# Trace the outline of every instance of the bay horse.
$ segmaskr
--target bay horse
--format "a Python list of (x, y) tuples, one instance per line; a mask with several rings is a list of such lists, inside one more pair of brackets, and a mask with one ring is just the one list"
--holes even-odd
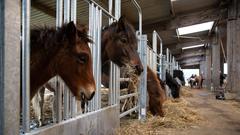
[[(113, 23), (102, 30), (101, 43), (101, 52), (102, 72), (102, 83), (105, 87), (109, 87), (109, 83), (110, 61), (112, 61), (120, 67), (124, 67), (129, 66), (133, 67), (138, 75), (143, 71), (143, 67), (138, 54), (137, 51), (137, 38), (135, 34), (135, 31), (132, 25), (122, 16), (118, 21)], [(82, 107), (83, 109), (85, 104), (84, 102), (86, 101), (82, 101)], [(41, 91), (39, 92), (43, 92), (45, 91)], [(42, 108), (41, 105), (40, 108)]]
[(195, 75), (192, 75), (189, 80), (189, 82), (192, 89), (195, 84), (199, 90), (200, 89), (202, 88), (203, 79), (204, 80), (202, 75), (200, 74), (199, 76)]
[(30, 62), (30, 98), (32, 99), (37, 92), (39, 88), (54, 76), (58, 75), (62, 78), (73, 94), (79, 100), (84, 96), (86, 100), (91, 100), (94, 95), (95, 91), (95, 83), (93, 75), (92, 66), (92, 59), (90, 49), (87, 43), (91, 42), (87, 34), (87, 30), (82, 24), (76, 27), (74, 23), (70, 22), (71, 23), (65, 24), (61, 27), (57, 28), (40, 27), (31, 30), (31, 36), (30, 41), (31, 45)]
[(165, 85), (163, 81), (157, 76), (157, 74), (148, 67), (147, 68), (147, 90), (149, 97), (149, 108), (150, 112), (154, 115), (158, 115), (163, 117), (164, 116), (164, 112), (162, 107), (164, 102), (167, 98), (166, 99)]
[(140, 75), (143, 71), (143, 67), (137, 51), (138, 43), (134, 28), (133, 27), (125, 18), (124, 16), (121, 16), (119, 20), (106, 27), (102, 30), (101, 50), (102, 56), (101, 58), (102, 62), (102, 84), (106, 87), (108, 87), (109, 82), (110, 62), (111, 61), (120, 67), (132, 67), (135, 71), (136, 74)]

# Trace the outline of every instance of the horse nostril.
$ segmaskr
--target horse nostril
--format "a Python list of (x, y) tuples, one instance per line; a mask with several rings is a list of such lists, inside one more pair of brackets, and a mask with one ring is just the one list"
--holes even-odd
[(95, 93), (95, 91), (93, 92), (92, 93), (89, 99), (90, 100), (94, 97)]
[(142, 65), (136, 65), (135, 67), (137, 71), (138, 75), (139, 75), (143, 72), (143, 68)]

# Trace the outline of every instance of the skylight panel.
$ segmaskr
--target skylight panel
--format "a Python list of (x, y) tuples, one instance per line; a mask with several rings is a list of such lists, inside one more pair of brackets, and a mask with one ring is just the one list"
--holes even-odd
[(199, 44), (201, 45), (195, 45), (187, 47), (183, 47), (182, 50), (190, 49), (195, 48), (201, 47), (205, 45), (203, 44)]
[(182, 27), (177, 29), (179, 34), (180, 35), (184, 35), (203, 31), (211, 30), (212, 27), (214, 23), (213, 21), (209, 22), (193, 25), (184, 27)]

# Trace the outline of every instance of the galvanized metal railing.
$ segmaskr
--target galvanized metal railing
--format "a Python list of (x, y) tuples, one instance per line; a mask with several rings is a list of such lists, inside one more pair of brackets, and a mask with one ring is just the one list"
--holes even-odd
[[(107, 10), (102, 7), (96, 2), (93, 0), (83, 0), (88, 3), (89, 11), (89, 34), (93, 41), (94, 45), (89, 44), (91, 48), (93, 59), (93, 70), (94, 78), (96, 82), (96, 90), (94, 98), (89, 102), (85, 110), (86, 113), (91, 112), (98, 112), (102, 109), (101, 104), (101, 41), (102, 19), (103, 15), (107, 16), (110, 24), (120, 18), (121, 10), (121, 0), (114, 0), (116, 1), (109, 0), (109, 9)], [(127, 98), (134, 97), (138, 98), (138, 103), (132, 108), (120, 114), (120, 118), (134, 111), (138, 111), (140, 120), (146, 120), (146, 104), (147, 100), (146, 96), (147, 78), (147, 36), (142, 34), (142, 12), (140, 7), (136, 0), (132, 0), (132, 2), (135, 6), (138, 12), (139, 18), (139, 28), (137, 33), (138, 43), (138, 50), (141, 60), (143, 64), (144, 70), (140, 78), (140, 82), (138, 88), (138, 92), (120, 96), (120, 80), (129, 80), (129, 78), (124, 78), (120, 79), (120, 72), (119, 68), (115, 64), (111, 63), (110, 76), (109, 99), (109, 106), (115, 106), (120, 105), (120, 100), (123, 100)], [(23, 100), (22, 108), (23, 112), (23, 121), (22, 119), (23, 129), (24, 133), (31, 133), (30, 128), (30, 101), (29, 97), (30, 89), (30, 81), (29, 77), (30, 65), (29, 61), (30, 57), (30, 24), (30, 0), (22, 0), (22, 51), (23, 49), (22, 58), (22, 86), (23, 94), (22, 92)], [(53, 80), (55, 83), (55, 106), (54, 123), (60, 123), (71, 118), (75, 117), (81, 113), (77, 111), (77, 107), (76, 100), (72, 93), (69, 90), (60, 77), (56, 76)], [(77, 22), (77, 0), (56, 0), (56, 27), (61, 27), (65, 23), (72, 21), (76, 24)], [(112, 15), (114, 6), (114, 15)], [(153, 60), (155, 64), (156, 60)], [(113, 7), (113, 3), (115, 4)]]

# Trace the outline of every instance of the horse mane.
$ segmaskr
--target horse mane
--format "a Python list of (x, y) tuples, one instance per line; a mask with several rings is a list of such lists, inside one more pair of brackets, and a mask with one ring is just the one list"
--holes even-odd
[[(58, 28), (46, 26), (42, 27), (37, 26), (32, 29), (31, 30), (31, 52), (38, 51), (40, 50), (38, 49), (44, 49), (46, 53), (54, 51), (52, 49), (56, 49), (60, 47), (58, 46), (64, 45), (64, 41), (65, 43), (68, 39), (66, 32), (67, 30), (67, 25), (69, 24), (63, 24), (63, 26)], [(88, 35), (87, 31), (88, 31), (87, 27), (85, 25), (79, 24), (77, 25), (76, 26), (77, 30), (77, 34), (81, 41), (82, 40), (84, 42), (89, 43), (87, 42), (92, 42), (92, 41)], [(50, 49), (51, 47), (51, 50), (48, 49)]]
[[(120, 17), (125, 19), (122, 19), (122, 21), (124, 21), (119, 23), (123, 23), (124, 27), (124, 30), (121, 31), (124, 31), (125, 35), (126, 35), (128, 40), (129, 40), (130, 43), (134, 43), (137, 42), (137, 39), (135, 35), (135, 31), (133, 27), (125, 18), (125, 17)], [(114, 22), (111, 24), (107, 26), (106, 26), (102, 29), (102, 33), (106, 32), (107, 31), (114, 33), (118, 32), (117, 30), (119, 21), (115, 21), (117, 22)], [(112, 34), (109, 35), (112, 36)]]

